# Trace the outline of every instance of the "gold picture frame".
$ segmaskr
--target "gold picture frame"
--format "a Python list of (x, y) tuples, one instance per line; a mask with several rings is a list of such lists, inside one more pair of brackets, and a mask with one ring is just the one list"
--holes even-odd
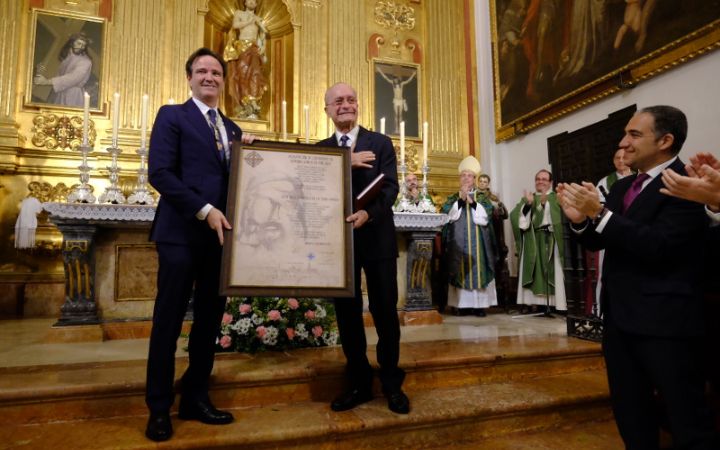
[(634, 87), (637, 83), (720, 47), (720, 1), (676, 0), (633, 2), (571, 2), (524, 0), (490, 0), (490, 9), (493, 59), (495, 128), (497, 142), (515, 137), (616, 92)]
[[(32, 108), (83, 109), (83, 93), (87, 91), (90, 96), (90, 111), (102, 112), (102, 100), (104, 96), (103, 76), (106, 35), (106, 18), (96, 17), (38, 9), (32, 9), (27, 78), (25, 93), (24, 106)], [(80, 41), (86, 42), (83, 47)]]
[(352, 224), (344, 221), (352, 212), (352, 193), (350, 171), (350, 154), (343, 148), (255, 140), (252, 145), (243, 146), (238, 142), (233, 144), (231, 171), (226, 214), (233, 229), (225, 230), (221, 274), (221, 294), (236, 296), (321, 297), (354, 297), (355, 291)]

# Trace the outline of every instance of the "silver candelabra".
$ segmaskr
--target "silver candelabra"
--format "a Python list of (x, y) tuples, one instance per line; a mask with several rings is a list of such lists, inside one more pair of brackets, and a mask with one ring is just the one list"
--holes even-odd
[(79, 149), (82, 155), (82, 164), (78, 167), (80, 171), (80, 178), (81, 184), (77, 187), (69, 194), (67, 199), (68, 203), (94, 203), (96, 199), (92, 192), (92, 188), (88, 183), (90, 177), (89, 173), (92, 168), (88, 164), (87, 158), (89, 153), (92, 152), (92, 147), (88, 145), (81, 145)]
[(117, 163), (117, 159), (122, 150), (117, 147), (117, 143), (113, 142), (112, 146), (106, 149), (111, 156), (111, 166), (106, 167), (110, 173), (109, 178), (111, 183), (100, 196), (98, 200), (101, 203), (121, 204), (126, 202), (126, 199), (118, 185), (119, 173), (121, 170)]
[(135, 152), (140, 156), (140, 167), (137, 172), (138, 174), (137, 184), (135, 189), (132, 194), (128, 198), (128, 204), (154, 205), (155, 199), (147, 188), (147, 177), (148, 173), (146, 165), (146, 159), (149, 151), (143, 146)]

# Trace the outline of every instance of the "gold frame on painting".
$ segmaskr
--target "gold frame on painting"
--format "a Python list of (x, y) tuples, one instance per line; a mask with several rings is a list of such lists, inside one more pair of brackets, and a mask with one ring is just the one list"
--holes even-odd
[[(391, 136), (399, 136), (399, 132), (395, 132), (388, 124), (394, 123), (393, 110), (394, 106), (379, 108), (379, 98), (388, 98), (394, 103), (393, 87), (389, 86), (387, 80), (383, 80), (382, 84), (376, 82), (380, 75), (375, 71), (378, 65), (388, 66), (397, 71), (410, 71), (415, 74), (413, 78), (403, 89), (403, 97), (407, 105), (406, 113), (415, 113), (417, 121), (413, 120), (412, 127), (408, 127), (408, 122), (406, 121), (405, 137), (408, 139), (421, 140), (423, 114), (421, 92), (422, 92), (421, 65), (416, 63), (380, 58), (371, 59), (369, 79), (372, 104), (372, 118), (374, 130), (380, 132), (380, 121), (381, 117), (386, 117), (386, 135)], [(408, 92), (414, 94), (409, 96)]]

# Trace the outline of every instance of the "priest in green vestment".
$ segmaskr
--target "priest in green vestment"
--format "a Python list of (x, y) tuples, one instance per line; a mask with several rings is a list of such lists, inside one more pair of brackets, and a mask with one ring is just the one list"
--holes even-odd
[(615, 182), (633, 173), (631, 169), (624, 162), (624, 149), (619, 149), (614, 153), (613, 161), (616, 171), (604, 177), (597, 183), (597, 187), (600, 194), (600, 199), (603, 204), (605, 202), (604, 193), (608, 193)]
[(443, 245), (448, 275), (448, 306), (455, 308), (459, 312), (472, 312), (479, 316), (485, 316), (485, 308), (498, 304), (494, 278), (494, 269), (497, 254), (491, 220), (494, 207), (489, 197), (481, 194), (477, 188), (477, 178), (481, 172), (481, 165), (475, 157), (469, 155), (459, 165), (460, 188), (458, 192), (448, 197), (441, 211), (449, 215), (449, 223), (443, 228)]
[(547, 305), (558, 310), (567, 310), (562, 266), (563, 256), (563, 236), (562, 213), (555, 194), (552, 190), (552, 173), (546, 170), (540, 170), (535, 177), (535, 193), (526, 193), (510, 214), (517, 253), (519, 257), (517, 305)]

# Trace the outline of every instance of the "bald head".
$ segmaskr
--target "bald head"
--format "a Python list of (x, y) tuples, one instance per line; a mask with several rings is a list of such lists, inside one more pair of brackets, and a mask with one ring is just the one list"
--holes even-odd
[(336, 83), (327, 90), (325, 94), (325, 106), (324, 110), (334, 123), (337, 130), (344, 133), (348, 132), (357, 125), (358, 108), (357, 95), (355, 89), (347, 83)]

